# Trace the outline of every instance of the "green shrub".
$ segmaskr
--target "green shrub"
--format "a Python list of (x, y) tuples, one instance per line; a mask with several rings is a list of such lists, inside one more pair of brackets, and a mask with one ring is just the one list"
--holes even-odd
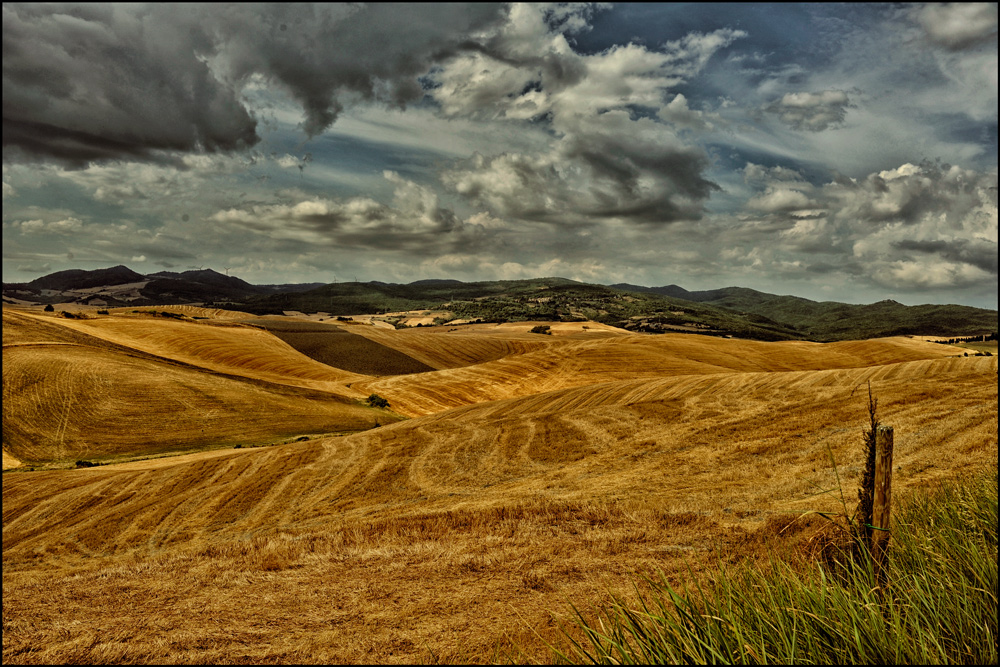
[(389, 402), (384, 398), (377, 394), (373, 393), (366, 399), (366, 404), (372, 407), (383, 408), (389, 408)]
[(548, 325), (537, 325), (530, 330), (530, 333), (542, 334), (551, 335), (551, 327)]
[(54, 308), (52, 304), (48, 304), (43, 308), (44, 312), (54, 312)]
[(75, 467), (80, 468), (95, 467), (101, 465), (95, 462), (84, 460), (79, 460), (75, 462)]

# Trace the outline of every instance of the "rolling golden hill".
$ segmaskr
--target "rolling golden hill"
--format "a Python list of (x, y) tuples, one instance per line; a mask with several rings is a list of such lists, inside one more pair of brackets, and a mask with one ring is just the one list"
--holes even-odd
[(319, 363), (306, 357), (273, 335), (254, 327), (228, 321), (228, 317), (220, 321), (180, 321), (158, 318), (121, 316), (79, 320), (59, 320), (61, 326), (116, 344), (163, 358), (178, 361), (219, 373), (311, 388), (351, 396), (358, 394), (347, 389), (347, 384), (365, 377)]
[(359, 377), (313, 361), (267, 333), (248, 327), (140, 318), (107, 317), (89, 320), (66, 320), (5, 310), (3, 325), (3, 449), (21, 462), (38, 463), (127, 454), (138, 455), (224, 444), (266, 442), (293, 435), (361, 430), (395, 418), (360, 404), (361, 395), (347, 385)]
[[(585, 339), (555, 338), (548, 342), (523, 341), (533, 347), (514, 347), (510, 338), (496, 338), (492, 343), (510, 345), (515, 349), (501, 358), (435, 372), (356, 382), (353, 386), (365, 393), (374, 392), (386, 397), (396, 411), (412, 417), (460, 406), (615, 380), (738, 372), (852, 368), (955, 355), (955, 349), (908, 338), (892, 338), (867, 341), (862, 345), (852, 342), (825, 344), (802, 342), (769, 343), (745, 340), (730, 340), (684, 334), (632, 335)], [(416, 336), (397, 336), (398, 343), (387, 337), (384, 344), (405, 346), (412, 357), (419, 358), (421, 345), (431, 349), (446, 346), (450, 350), (478, 350), (473, 343), (463, 347), (463, 337), (450, 337), (439, 343), (441, 335), (427, 334), (420, 338)]]
[(386, 346), (399, 350), (437, 370), (467, 367), (547, 347), (550, 341), (540, 341), (538, 335), (485, 335), (456, 328), (452, 331), (426, 332), (407, 330), (396, 331), (366, 326), (352, 326), (350, 330)]
[[(904, 338), (832, 344), (765, 343), (694, 336), (574, 332), (550, 337), (516, 331), (441, 330), (364, 332), (438, 370), (414, 375), (352, 380), (351, 392), (377, 391), (414, 418), (351, 434), (256, 449), (220, 450), (76, 470), (6, 472), (3, 487), (4, 662), (373, 662), (547, 660), (543, 642), (559, 636), (548, 612), (629, 587), (634, 573), (662, 569), (673, 582), (708, 564), (764, 551), (765, 540), (807, 509), (838, 509), (838, 498), (815, 493), (842, 478), (848, 502), (854, 497), (869, 381), (883, 421), (896, 427), (894, 490), (898, 492), (997, 463), (997, 357), (957, 357), (951, 348)], [(277, 398), (250, 361), (233, 359), (180, 339), (202, 326), (185, 322), (139, 335), (124, 324), (81, 320), (45, 335), (89, 335), (110, 348), (65, 341), (17, 347), (26, 334), (14, 327), (9, 349), (5, 311), (5, 450), (7, 426), (8, 354), (24, 369), (35, 369), (39, 406), (104, 390), (129, 374), (128, 391), (180, 397), (182, 384), (234, 407), (233, 424), (258, 429), (253, 404), (272, 405)], [(313, 381), (304, 362), (287, 373), (286, 391), (319, 391), (293, 383)], [(259, 388), (261, 396), (194, 383), (196, 378)], [(179, 411), (170, 429), (198, 428), (198, 413)], [(190, 366), (140, 352), (133, 346), (187, 356)], [(803, 518), (781, 534), (789, 539), (808, 533), (811, 523)], [(285, 409), (303, 411), (310, 398), (289, 392)], [(66, 420), (66, 430), (100, 421), (81, 412)], [(103, 404), (120, 398), (95, 399), (88, 409), (96, 414)], [(250, 345), (248, 333), (232, 339)]]

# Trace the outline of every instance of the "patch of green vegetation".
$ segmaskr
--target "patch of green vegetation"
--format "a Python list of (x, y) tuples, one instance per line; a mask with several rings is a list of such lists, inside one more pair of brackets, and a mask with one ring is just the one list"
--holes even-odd
[(389, 402), (384, 398), (373, 392), (365, 401), (367, 405), (371, 407), (382, 408), (389, 408)]
[(873, 304), (857, 305), (834, 302), (817, 302), (798, 297), (768, 294), (745, 288), (732, 287), (703, 293), (691, 293), (701, 302), (752, 315), (757, 315), (796, 328), (812, 340), (829, 341), (904, 335), (977, 335), (997, 330), (997, 311), (954, 305), (930, 305), (906, 306), (891, 300), (884, 300)]
[(672, 286), (668, 288), (646, 288), (630, 285), (610, 287), (554, 278), (528, 280), (463, 282), (447, 280), (420, 281), (406, 285), (376, 282), (332, 284), (304, 292), (274, 294), (253, 298), (238, 309), (261, 314), (294, 310), (304, 312), (328, 312), (333, 316), (411, 311), (448, 310), (454, 319), (499, 323), (521, 321), (578, 321), (589, 319), (634, 331), (650, 332), (689, 331), (763, 340), (805, 339), (827, 341), (898, 335), (972, 335), (997, 330), (997, 311), (949, 305), (905, 306), (890, 300), (863, 306), (774, 295), (737, 287), (694, 293)]
[(816, 664), (997, 664), (997, 550), (998, 500), (996, 468), (977, 478), (964, 480), (912, 497), (894, 511), (890, 545), (881, 585), (866, 558), (860, 565), (833, 573), (825, 564), (797, 567), (773, 557), (765, 564), (746, 564), (718, 571), (709, 585), (678, 591), (662, 576), (645, 579), (635, 601), (615, 597), (588, 616), (576, 609), (574, 624), (583, 634), (579, 641), (567, 630), (568, 651), (556, 651), (560, 661), (611, 664), (639, 663)]

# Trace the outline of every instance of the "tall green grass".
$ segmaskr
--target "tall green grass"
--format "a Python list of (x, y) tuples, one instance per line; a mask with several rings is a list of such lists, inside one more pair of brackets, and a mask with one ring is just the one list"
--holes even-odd
[[(959, 482), (913, 497), (895, 509), (884, 587), (878, 586), (868, 558), (853, 558), (853, 567), (832, 567), (815, 562), (797, 567), (775, 557), (763, 564), (747, 564), (719, 570), (707, 586), (676, 592), (663, 577), (645, 580), (649, 590), (638, 589), (634, 603), (618, 596), (586, 617), (576, 608), (572, 626), (564, 629), (569, 647), (553, 656), (566, 662), (624, 663), (880, 663), (997, 664), (997, 547), (998, 497), (996, 470), (982, 477)], [(841, 565), (852, 557), (844, 550)]]

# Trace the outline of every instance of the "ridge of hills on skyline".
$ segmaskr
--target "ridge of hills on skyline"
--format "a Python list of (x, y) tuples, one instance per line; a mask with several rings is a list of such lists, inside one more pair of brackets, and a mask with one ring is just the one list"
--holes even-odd
[(3, 283), (4, 298), (14, 298), (40, 303), (56, 303), (65, 302), (89, 304), (94, 301), (107, 306), (188, 304), (222, 300), (242, 302), (254, 296), (278, 292), (293, 292), (314, 289), (325, 283), (265, 285), (253, 285), (239, 278), (219, 273), (211, 269), (200, 269), (181, 272), (163, 271), (142, 275), (121, 264), (110, 268), (91, 270), (71, 269), (48, 274), (26, 283)]
[(257, 285), (208, 269), (140, 274), (120, 264), (106, 269), (57, 271), (26, 283), (4, 283), (3, 294), (6, 302), (77, 303), (104, 307), (203, 304), (261, 315), (288, 311), (321, 312), (336, 316), (420, 310), (448, 310), (454, 319), (493, 322), (526, 320), (559, 321), (590, 320), (643, 332), (683, 331), (768, 340), (803, 339), (825, 341), (904, 335), (976, 336), (997, 333), (997, 311), (958, 305), (928, 305), (908, 306), (889, 300), (863, 305), (814, 301), (797, 296), (769, 294), (741, 286), (691, 292), (677, 285), (648, 287), (625, 283), (605, 286), (552, 277), (524, 280), (466, 282), (450, 279), (426, 279), (404, 284), (375, 281), (364, 282)]

